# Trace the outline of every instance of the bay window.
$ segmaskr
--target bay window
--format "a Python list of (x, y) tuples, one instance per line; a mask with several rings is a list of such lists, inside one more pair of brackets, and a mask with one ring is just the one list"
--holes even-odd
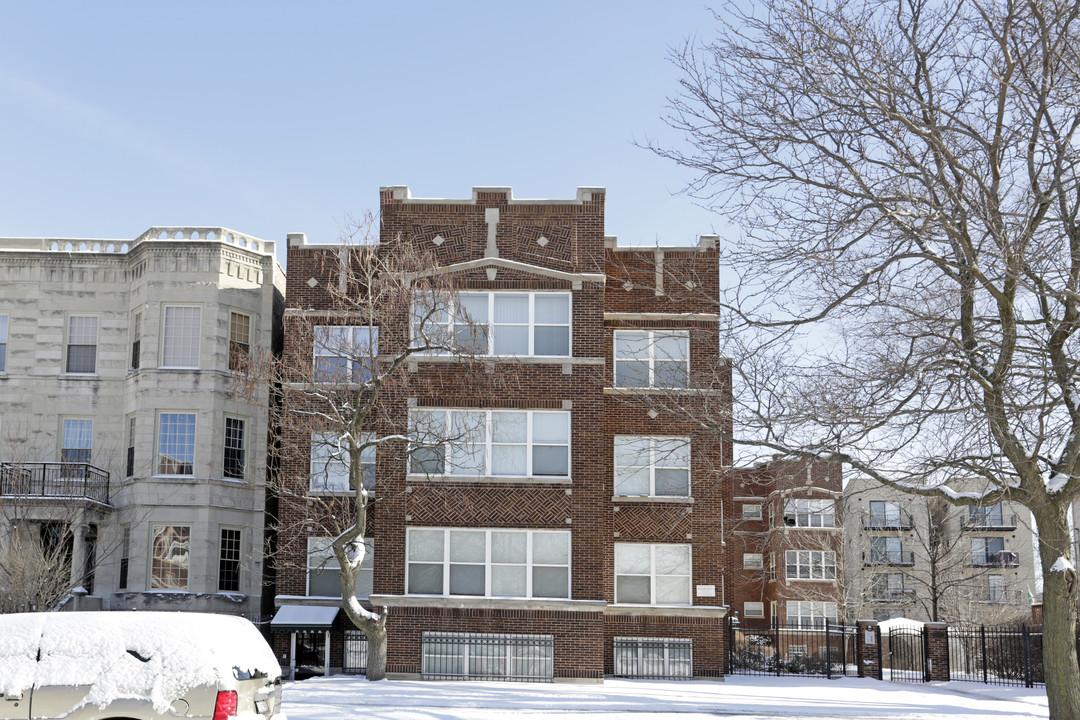
[(786, 566), (786, 576), (788, 580), (836, 580), (836, 567), (835, 552), (829, 551), (820, 551), (790, 550), (785, 552)]

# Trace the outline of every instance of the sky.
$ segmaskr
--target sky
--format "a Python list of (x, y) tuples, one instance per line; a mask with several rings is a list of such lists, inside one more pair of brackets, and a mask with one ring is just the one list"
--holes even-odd
[(607, 187), (607, 232), (626, 244), (688, 244), (702, 234), (731, 230), (681, 192), (691, 173), (634, 145), (649, 138), (678, 143), (680, 139), (661, 119), (668, 97), (678, 92), (678, 74), (667, 56), (689, 36), (710, 37), (716, 23), (701, 0), (612, 0), (524, 2), (184, 2), (0, 2), (0, 236), (134, 238), (153, 225), (218, 225), (277, 242), (282, 257), (286, 232), (305, 232), (310, 242), (337, 242), (347, 218), (377, 208), (379, 186), (408, 184), (414, 197), (470, 198), (473, 186), (512, 186), (516, 198), (574, 198), (578, 186)]

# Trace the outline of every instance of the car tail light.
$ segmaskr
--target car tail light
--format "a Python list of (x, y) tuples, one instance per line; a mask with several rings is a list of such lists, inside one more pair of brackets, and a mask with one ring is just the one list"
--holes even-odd
[(228, 720), (237, 715), (238, 697), (236, 691), (218, 691), (213, 716), (213, 720)]

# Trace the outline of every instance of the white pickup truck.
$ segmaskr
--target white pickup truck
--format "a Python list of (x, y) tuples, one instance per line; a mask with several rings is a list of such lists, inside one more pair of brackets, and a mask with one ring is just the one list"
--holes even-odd
[(244, 618), (192, 613), (124, 612), (0, 614), (0, 720), (176, 720), (182, 717), (203, 720), (286, 720), (280, 710), (282, 673), (273, 653), (255, 627)]

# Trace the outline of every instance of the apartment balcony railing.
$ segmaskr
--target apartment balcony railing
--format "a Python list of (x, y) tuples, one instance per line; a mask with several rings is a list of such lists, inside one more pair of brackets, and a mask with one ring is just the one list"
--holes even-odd
[(866, 598), (867, 602), (882, 603), (899, 604), (911, 602), (915, 599), (915, 590), (911, 588), (893, 588), (889, 589), (871, 589)]
[(914, 566), (914, 555), (913, 551), (871, 551), (862, 553), (862, 557), (864, 566)]
[(977, 567), (1019, 567), (1019, 561), (1017, 553), (1009, 551), (1001, 551), (992, 553), (978, 554), (973, 554), (972, 559), (972, 566)]
[(906, 531), (912, 528), (912, 518), (910, 514), (904, 513), (888, 513), (884, 514), (874, 513), (863, 513), (863, 526), (864, 530), (897, 530)]
[(964, 519), (962, 525), (962, 530), (991, 531), (1013, 531), (1017, 529), (1018, 525), (1018, 518), (1016, 514), (1006, 515), (995, 514), (989, 515), (969, 517)]
[(53, 462), (49, 463), (0, 463), (0, 496), (43, 498), (87, 499), (108, 505), (110, 473), (87, 463), (73, 462)]
[(992, 604), (1008, 604), (1015, 605), (1023, 603), (1027, 605), (1027, 600), (1020, 590), (991, 588), (982, 590), (980, 597), (978, 598), (980, 602)]

